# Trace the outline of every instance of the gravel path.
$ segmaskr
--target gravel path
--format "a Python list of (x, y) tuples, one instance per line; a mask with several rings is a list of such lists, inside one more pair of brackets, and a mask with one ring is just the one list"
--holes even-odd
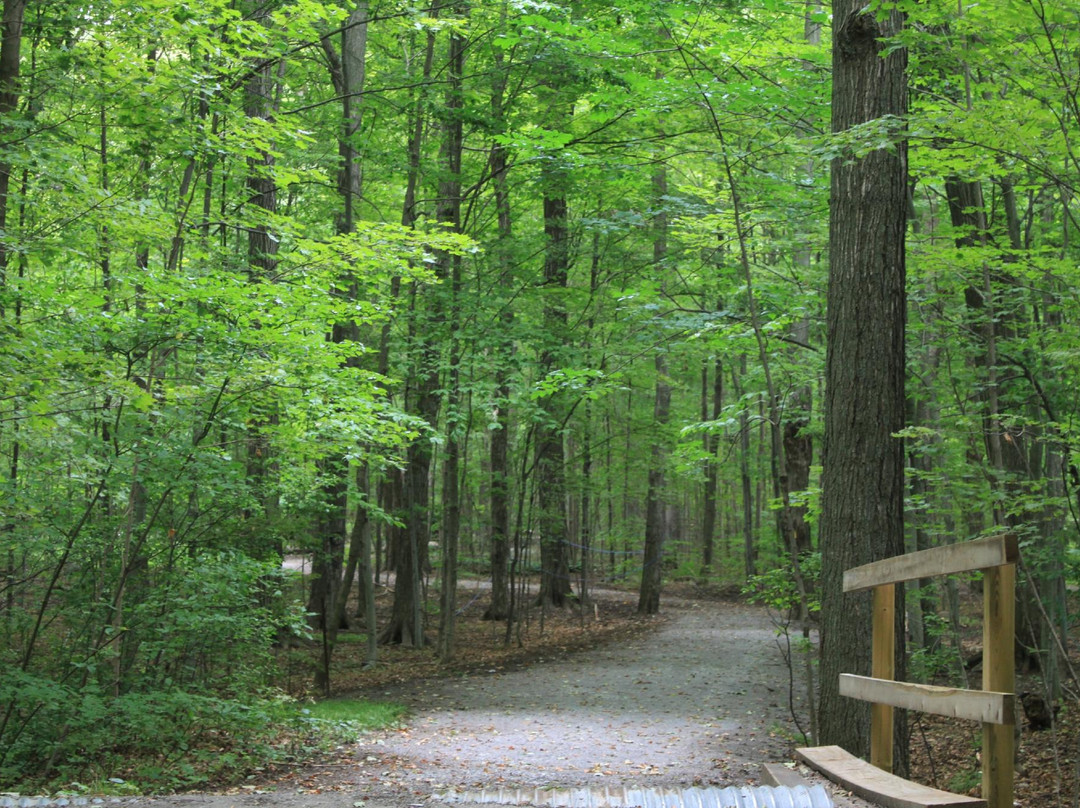
[(745, 784), (759, 779), (758, 762), (783, 760), (792, 728), (787, 703), (787, 668), (777, 647), (773, 628), (763, 611), (738, 605), (690, 602), (665, 603), (668, 620), (657, 630), (620, 645), (601, 648), (524, 671), (433, 682), (420, 691), (382, 690), (378, 695), (407, 703), (415, 716), (408, 729), (373, 740), (379, 751), (398, 758), (410, 774), (401, 779), (413, 791), (505, 784), (516, 786), (588, 786), (614, 778), (622, 785), (674, 786)]
[[(528, 787), (750, 785), (761, 783), (761, 763), (786, 761), (794, 733), (788, 702), (788, 672), (771, 622), (763, 610), (739, 604), (665, 600), (663, 622), (653, 631), (626, 643), (600, 648), (515, 672), (486, 674), (428, 682), (411, 689), (383, 689), (366, 695), (405, 702), (413, 711), (408, 728), (370, 735), (362, 742), (357, 765), (326, 767), (319, 794), (281, 788), (275, 793), (208, 796), (194, 795), (154, 801), (171, 806), (286, 806), (312, 808), (366, 804), (368, 808), (417, 805), (439, 792), (505, 787)], [(866, 804), (834, 791), (837, 808), (859, 808)]]

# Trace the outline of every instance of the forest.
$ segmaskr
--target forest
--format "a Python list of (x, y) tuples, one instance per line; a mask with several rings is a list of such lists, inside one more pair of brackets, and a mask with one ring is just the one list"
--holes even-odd
[[(876, 0), (863, 10), (874, 62), (895, 79), (896, 109), (837, 126), (838, 101), (867, 90), (836, 75), (833, 63), (859, 54), (833, 39), (841, 2), (494, 0), (485, 3), (309, 0), (3, 0), (0, 78), (0, 786), (94, 771), (96, 755), (218, 735), (255, 738), (288, 712), (275, 649), (299, 641), (319, 646), (310, 691), (329, 695), (339, 630), (361, 625), (370, 665), (389, 644), (453, 659), (460, 575), (490, 582), (487, 618), (512, 628), (526, 610), (588, 610), (590, 588), (609, 581), (636, 587), (642, 615), (660, 611), (665, 579), (755, 586), (812, 620), (848, 562), (1013, 531), (1024, 555), (1016, 606), (1019, 649), (1055, 699), (1078, 692), (1070, 661), (1071, 592), (1080, 582), (1080, 223), (1080, 9), (1066, 0)], [(864, 254), (846, 282), (836, 265), (837, 175), (863, 165), (862, 188), (887, 187), (899, 229), (891, 243), (847, 232)], [(850, 556), (829, 526), (830, 467), (820, 462), (827, 435), (834, 455), (868, 459), (855, 481), (882, 496), (876, 515), (853, 523), (859, 536), (885, 518), (895, 538)], [(912, 672), (927, 676), (961, 630), (960, 584), (909, 589), (905, 613)], [(871, 435), (856, 416), (877, 413), (876, 387), (845, 422), (828, 423), (826, 395), (846, 367), (856, 389), (887, 364), (900, 382), (896, 422)], [(839, 331), (856, 334), (867, 365), (826, 365)], [(886, 334), (859, 303), (881, 293), (901, 328)], [(393, 577), (393, 608), (376, 626), (373, 582)], [(876, 473), (879, 443), (903, 464), (894, 482)], [(314, 571), (301, 581), (281, 561), (304, 555)], [(900, 267), (875, 288), (871, 264)], [(846, 309), (830, 297), (848, 288)]]

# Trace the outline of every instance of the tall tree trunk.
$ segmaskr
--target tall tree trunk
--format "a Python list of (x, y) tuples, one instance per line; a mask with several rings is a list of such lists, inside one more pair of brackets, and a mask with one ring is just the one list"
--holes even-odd
[[(581, 519), (581, 557), (579, 583), (579, 597), (583, 610), (591, 601), (590, 591), (593, 569), (593, 556), (594, 526), (599, 520), (595, 517), (596, 506), (594, 496), (593, 466), (594, 462), (593, 417), (592, 401), (587, 397), (584, 403), (584, 423), (582, 439), (582, 478), (580, 503)], [(601, 249), (599, 232), (593, 232), (589, 280), (590, 302), (596, 301), (600, 292), (601, 274)], [(590, 305), (590, 313), (585, 322), (586, 350), (590, 348), (595, 324), (594, 307)], [(606, 356), (600, 359), (600, 372), (606, 373)]]
[(510, 470), (508, 461), (509, 437), (509, 427), (508, 400), (510, 392), (506, 369), (500, 366), (495, 419), (496, 426), (491, 432), (490, 457), (490, 556), (492, 591), (491, 600), (484, 614), (484, 619), (493, 620), (507, 619), (509, 612), (509, 589), (508, 568), (510, 556), (510, 525), (509, 488)]
[[(820, 742), (839, 745), (860, 757), (869, 754), (869, 704), (839, 697), (839, 673), (870, 674), (870, 594), (842, 592), (842, 579), (845, 569), (903, 553), (904, 446), (895, 435), (904, 425), (905, 322), (905, 246), (907, 198), (906, 142), (862, 156), (842, 155), (832, 162), (825, 410), (821, 544), (823, 559)], [(901, 32), (904, 15), (894, 10), (879, 19), (860, 2), (841, 0), (834, 4), (832, 131), (840, 134), (859, 124), (891, 115), (902, 120), (907, 111), (906, 50), (896, 48), (884, 56), (885, 39)], [(903, 589), (897, 586), (896, 672), (902, 680), (904, 671)], [(899, 773), (906, 773), (906, 741), (901, 713), (897, 721), (896, 763)]]
[(580, 559), (579, 598), (583, 608), (591, 602), (590, 588), (592, 565), (593, 516), (592, 479), (593, 456), (592, 443), (592, 402), (587, 399), (584, 404), (584, 414), (583, 419), (584, 429), (582, 450), (580, 512)]
[[(539, 601), (543, 606), (564, 607), (571, 590), (568, 554), (563, 420), (565, 407), (562, 394), (556, 392), (542, 400), (543, 414), (536, 430), (537, 485), (539, 489), (539, 515), (541, 570)], [(544, 349), (540, 359), (540, 372), (544, 377), (559, 366), (559, 350), (554, 346), (567, 336), (567, 313), (560, 293), (568, 287), (569, 247), (568, 211), (562, 168), (541, 168), (545, 175), (543, 205), (545, 235), (544, 282), (548, 294), (544, 306), (544, 324), (549, 346)]]
[[(428, 436), (424, 434), (408, 446), (405, 471), (394, 476), (384, 488), (384, 495), (400, 504), (398, 512), (406, 525), (388, 529), (388, 566), (392, 564), (396, 573), (391, 618), (379, 634), (379, 643), (420, 647), (424, 645), (421, 576), (429, 534), (428, 513), (428, 477), (430, 469), (431, 448)], [(427, 99), (424, 89), (431, 77), (435, 45), (435, 32), (428, 30), (426, 37), (420, 87), (412, 106), (407, 150), (408, 168), (402, 212), (402, 226), (413, 227), (417, 219), (416, 200), (419, 177)], [(411, 400), (407, 389), (404, 405), (432, 425), (438, 413), (437, 374), (430, 351), (425, 349), (413, 360), (418, 369), (411, 374), (416, 391)], [(381, 334), (378, 365), (384, 376), (389, 366), (390, 332), (388, 323)], [(413, 296), (413, 318), (410, 322), (411, 337), (416, 333), (414, 289)], [(397, 297), (401, 279), (393, 278), (391, 288), (392, 295)]]
[[(1041, 461), (1032, 465), (1030, 451), (1038, 449), (1037, 428), (1025, 425), (1019, 428), (1006, 425), (1011, 410), (1025, 419), (1029, 417), (1022, 402), (1010, 402), (1001, 382), (1002, 371), (999, 353), (1001, 341), (1015, 337), (1020, 321), (1008, 297), (1023, 297), (1012, 279), (992, 269), (986, 256), (979, 276), (972, 279), (965, 291), (965, 301), (972, 316), (972, 329), (979, 335), (982, 353), (973, 360), (982, 372), (983, 436), (987, 462), (998, 473), (989, 475), (994, 524), (1014, 528), (1030, 527), (1029, 514), (1008, 509), (1008, 504), (1030, 496), (1032, 481), (1042, 475)], [(951, 222), (956, 232), (955, 243), (958, 248), (989, 248), (990, 236), (982, 184), (950, 176), (945, 184)], [(1042, 588), (1031, 576), (1037, 565), (1026, 565), (1027, 577), (1022, 577), (1016, 589), (1016, 656), (1024, 668), (1038, 669), (1042, 652), (1047, 650), (1041, 629), (1045, 626), (1033, 588)]]
[[(3, 18), (0, 30), (0, 132), (6, 141), (11, 126), (6, 121), (17, 107), (20, 95), (19, 77), (20, 73), (23, 22), (26, 0), (5, 0), (3, 7)], [(8, 277), (10, 258), (13, 251), (9, 236), (8, 218), (12, 165), (8, 159), (0, 156), (0, 319), (6, 315), (8, 302)], [(5, 598), (5, 619), (10, 620), (14, 612), (16, 574), (18, 567), (15, 550), (11, 549), (7, 554), (5, 575), (7, 592)], [(13, 424), (9, 466), (10, 476), (6, 487), (11, 493), (12, 500), (17, 489), (21, 446), (18, 431), (18, 420)], [(0, 527), (0, 532), (14, 531), (13, 525)], [(16, 327), (20, 319), (17, 302)]]
[[(26, 0), (4, 0), (2, 25), (0, 29), (0, 122), (1, 130), (6, 139), (11, 127), (8, 120), (17, 108), (20, 97), (20, 77), (22, 37)], [(8, 273), (12, 248), (8, 236), (8, 213), (10, 205), (10, 195), (12, 164), (6, 157), (0, 157), (0, 317), (5, 313)]]
[[(499, 316), (502, 338), (495, 349), (495, 377), (496, 397), (493, 429), (490, 434), (490, 481), (489, 486), (491, 591), (491, 599), (483, 616), (488, 620), (506, 620), (510, 611), (509, 569), (510, 553), (510, 514), (509, 417), (511, 358), (514, 351), (511, 329), (514, 319), (514, 312), (508, 301)], [(509, 157), (507, 147), (496, 138), (491, 145), (490, 165), (497, 223), (496, 259), (500, 284), (509, 283), (513, 266), (511, 250), (512, 224), (508, 180)], [(491, 113), (496, 135), (502, 135), (507, 125), (504, 108), (504, 99), (508, 75), (505, 69), (503, 52), (497, 49), (494, 56), (493, 84), (491, 98)], [(507, 9), (504, 2), (501, 16), (506, 19)]]
[[(739, 459), (740, 471), (742, 523), (744, 552), (744, 570), (746, 579), (756, 575), (757, 548), (754, 539), (753, 504), (754, 498), (749, 464), (750, 450), (750, 424), (745, 405), (739, 411)], [(745, 375), (747, 364), (746, 354), (741, 354), (739, 358), (739, 367), (732, 366), (732, 378), (735, 395), (742, 398), (741, 375)]]
[[(703, 497), (702, 542), (702, 553), (703, 571), (708, 573), (713, 563), (717, 508), (717, 500), (719, 477), (719, 451), (721, 443), (720, 436), (707, 431), (703, 439), (705, 458), (705, 479)], [(709, 420), (718, 421), (722, 410), (723, 386), (723, 362), (718, 354), (714, 361), (711, 418), (709, 408), (708, 361), (703, 362), (702, 369), (701, 413), (703, 421)]]
[[(932, 446), (920, 447), (914, 441), (908, 451), (908, 463), (913, 472), (910, 485), (912, 499), (916, 504), (908, 521), (913, 522), (914, 551), (930, 549), (933, 545), (927, 514), (930, 504), (927, 500), (932, 496), (932, 487), (928, 482), (936, 471)], [(931, 427), (939, 422), (939, 411), (931, 396), (919, 389), (924, 386), (929, 390), (936, 378), (939, 360), (939, 349), (930, 338), (924, 348), (919, 377), (920, 387), (909, 392), (908, 403), (911, 425)], [(908, 616), (912, 643), (929, 651), (935, 649), (940, 641), (940, 636), (931, 636), (926, 629), (925, 616), (937, 612), (934, 579), (918, 580), (919, 597), (908, 598)]]
[[(248, 203), (255, 211), (247, 228), (247, 280), (253, 284), (270, 281), (277, 265), (278, 239), (267, 222), (277, 211), (277, 188), (273, 173), (275, 158), (274, 146), (270, 143), (247, 158), (246, 186)], [(265, 403), (254, 415), (248, 428), (246, 461), (248, 481), (259, 504), (259, 510), (248, 514), (261, 520), (271, 520), (277, 513), (278, 496), (273, 478), (276, 466), (267, 428), (277, 423), (278, 415), (273, 403)], [(252, 70), (244, 89), (244, 118), (264, 122), (272, 121), (277, 111), (278, 96), (277, 89), (284, 66), (284, 60), (275, 61), (267, 59)], [(258, 0), (253, 7), (253, 16), (269, 27), (269, 12), (266, 0)], [(269, 548), (257, 547), (255, 552), (264, 557)]]
[[(454, 654), (455, 619), (461, 518), (461, 500), (459, 482), (462, 450), (460, 436), (464, 419), (461, 403), (460, 370), (462, 345), (460, 334), (462, 278), (460, 255), (440, 255), (440, 266), (443, 280), (448, 282), (450, 299), (446, 319), (449, 330), (450, 353), (447, 384), (446, 429), (447, 433), (443, 483), (441, 546), (442, 571), (439, 633), (437, 642), (439, 659), (448, 662)], [(442, 150), (444, 175), (440, 185), (436, 219), (456, 232), (461, 232), (461, 164), (463, 144), (463, 105), (462, 82), (467, 39), (456, 27), (450, 36), (448, 66), (448, 84), (444, 103), (445, 129)]]
[[(648, 483), (642, 576), (639, 591), (638, 614), (655, 614), (659, 612), (663, 569), (663, 558), (666, 527), (664, 498), (666, 490), (667, 439), (666, 430), (670, 412), (671, 393), (666, 354), (667, 347), (662, 338), (656, 349), (654, 364), (656, 374), (651, 455)], [(666, 171), (662, 164), (653, 173), (653, 196), (657, 211), (653, 218), (653, 267), (658, 276), (662, 277), (667, 259), (668, 235), (668, 219), (666, 211), (667, 181)], [(665, 287), (661, 282), (661, 294)]]
[[(5, 122), (17, 107), (21, 91), (19, 79), (21, 63), (22, 31), (26, 0), (5, 0), (3, 7), (3, 18), (0, 30), (0, 134), (6, 141), (11, 126)], [(12, 163), (0, 156), (0, 321), (6, 317), (9, 297), (8, 274), (12, 248), (8, 218)], [(17, 496), (19, 484), (21, 445), (19, 420), (14, 420), (12, 427), (8, 480), (5, 486), (4, 509), (9, 515), (18, 511)], [(6, 556), (4, 609), (6, 634), (11, 637), (11, 626), (16, 606), (16, 579), (21, 566), (12, 542)], [(24, 231), (26, 210), (26, 194), (29, 172), (25, 167), (22, 172), (22, 192), (19, 204), (19, 234)], [(14, 328), (11, 333), (18, 334), (22, 321), (21, 295), (16, 293), (14, 301)], [(0, 527), (0, 534), (15, 532), (15, 525), (13, 521)], [(19, 279), (24, 277), (25, 259), (19, 262)]]
[[(350, 464), (346, 456), (327, 457), (320, 465), (324, 481), (325, 515), (319, 520), (321, 547), (315, 556), (311, 592), (307, 608), (314, 628), (323, 630), (323, 665), (316, 670), (316, 688), (330, 695), (330, 664), (339, 629), (348, 627), (347, 599), (358, 565), (367, 572), (371, 566), (353, 555), (363, 552), (371, 540), (365, 537), (370, 530), (364, 508), (358, 507), (349, 542), (350, 550), (348, 563), (342, 576), (348, 525), (348, 480)], [(362, 2), (351, 12), (341, 33), (340, 59), (329, 39), (322, 40), (331, 68), (331, 80), (342, 101), (342, 120), (338, 146), (340, 161), (337, 187), (342, 202), (337, 217), (337, 232), (344, 236), (355, 230), (355, 205), (362, 195), (361, 168), (354, 142), (362, 123), (362, 108), (360, 103), (366, 72), (367, 6)], [(360, 334), (355, 320), (333, 324), (329, 338), (335, 344), (358, 341)], [(358, 293), (356, 281), (346, 277), (345, 288), (333, 292), (354, 301)], [(354, 355), (345, 359), (345, 367), (360, 367), (360, 356)], [(373, 615), (367, 615), (369, 638), (373, 631)], [(357, 481), (366, 480), (368, 475), (357, 469)], [(362, 584), (362, 594), (374, 584), (366, 580)]]
[[(783, 406), (783, 453), (786, 475), (781, 482), (796, 555), (800, 557), (812, 551), (811, 525), (806, 521), (807, 507), (801, 504), (791, 505), (792, 495), (805, 492), (809, 486), (813, 452), (813, 440), (806, 430), (810, 423), (812, 392), (810, 385), (806, 384), (794, 389)], [(804, 15), (804, 39), (811, 45), (820, 46), (821, 25), (814, 20), (821, 4), (816, 0), (806, 0)], [(791, 337), (796, 345), (810, 346), (810, 319), (804, 316), (792, 326)], [(812, 248), (807, 244), (797, 248), (794, 258), (796, 264), (808, 272), (812, 263)], [(815, 165), (812, 157), (804, 167), (805, 176), (812, 179), (815, 174)], [(813, 583), (808, 580), (805, 586), (810, 587)]]

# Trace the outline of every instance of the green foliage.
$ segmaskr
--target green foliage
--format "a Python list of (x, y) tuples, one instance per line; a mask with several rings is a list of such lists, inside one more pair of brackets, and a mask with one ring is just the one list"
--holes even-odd
[(280, 757), (274, 746), (282, 729), (283, 712), (276, 701), (256, 701), (248, 704), (169, 688), (117, 696), (89, 688), (79, 690), (25, 674), (5, 681), (0, 697), (11, 710), (19, 731), (11, 733), (0, 768), (0, 781), (7, 790), (52, 790), (57, 784), (105, 782), (111, 778), (123, 780), (140, 791), (166, 792), (232, 777), (248, 768)]
[(94, 790), (116, 791), (116, 780), (135, 793), (159, 793), (233, 780), (274, 763), (297, 763), (341, 745), (354, 742), (362, 733), (395, 725), (406, 713), (402, 705), (353, 700), (334, 700), (303, 707), (288, 699), (268, 697), (246, 702), (207, 696), (170, 687), (113, 697), (97, 691), (79, 691), (29, 676), (15, 676), (0, 687), (0, 699), (12, 705), (23, 728), (9, 747), (0, 769), (0, 783), (6, 788), (52, 791), (72, 782), (100, 784)]
[[(346, 135), (342, 94), (330, 72), (349, 10), (340, 4), (295, 0), (248, 14), (232, 3), (104, 2), (88, 8), (57, 4), (27, 10), (18, 104), (0, 117), (0, 162), (8, 179), (0, 272), (0, 745), (6, 782), (79, 769), (100, 780), (147, 736), (178, 752), (144, 781), (194, 783), (220, 761), (235, 769), (267, 745), (246, 717), (273, 717), (274, 641), (307, 630), (294, 590), (276, 569), (284, 548), (322, 549), (343, 472), (347, 511), (399, 526), (418, 516), (382, 496), (413, 457), (462, 446), (463, 560), (489, 564), (491, 437), (507, 437), (513, 529), (523, 546), (537, 533), (535, 439), (542, 427), (563, 439), (567, 496), (580, 542), (588, 500), (594, 570), (637, 576), (652, 445), (672, 445), (663, 500), (679, 518), (679, 575), (700, 575), (703, 485), (717, 480), (714, 570), (735, 571), (748, 536), (765, 572), (746, 584), (754, 600), (790, 612), (797, 596), (770, 517), (773, 414), (820, 446), (829, 191), (826, 163), (909, 142), (912, 191), (908, 257), (909, 387), (909, 522), (930, 542), (956, 541), (1005, 524), (1020, 532), (1033, 580), (1078, 573), (1071, 468), (1078, 463), (1077, 231), (1075, 10), (1067, 3), (901, 3), (911, 23), (887, 48), (908, 48), (913, 108), (909, 119), (877, 118), (838, 135), (829, 132), (830, 60), (827, 13), (776, 3), (475, 4), (465, 13), (402, 7), (368, 25), (365, 92), (349, 100), (360, 124)], [(545, 277), (551, 227), (542, 198), (566, 199), (566, 286)], [(672, 397), (670, 424), (654, 424), (657, 353), (664, 354)], [(349, 150), (356, 154), (363, 186), (351, 195), (351, 233), (337, 181)], [(466, 38), (467, 66), (458, 89), (446, 87), (450, 35)], [(815, 522), (821, 470), (812, 465), (808, 485), (788, 498)], [(460, 171), (451, 177), (445, 133), (460, 120), (464, 139)], [(447, 226), (448, 188), (462, 186), (461, 226)], [(961, 182), (981, 193), (964, 207), (948, 202)], [(442, 531), (448, 516), (441, 504), (420, 521)], [(205, 718), (209, 735), (181, 719), (184, 709)], [(808, 581), (820, 575), (813, 555), (803, 562)], [(363, 466), (371, 487), (361, 491), (352, 472)], [(947, 661), (916, 659), (930, 673)]]
[[(961, 664), (960, 649), (945, 641), (950, 634), (947, 622), (935, 613), (923, 613), (924, 643), (917, 647), (910, 643), (908, 664), (909, 680), (917, 682), (935, 683), (942, 680), (953, 681)], [(917, 589), (905, 593), (906, 597), (916, 598), (920, 596)]]
[[(751, 602), (762, 604), (775, 611), (785, 614), (796, 613), (800, 607), (800, 596), (794, 574), (789, 566), (780, 566), (758, 575), (749, 577), (742, 590), (748, 597)], [(807, 587), (807, 605), (810, 613), (814, 614), (820, 611), (820, 597), (821, 553), (815, 552), (803, 556), (800, 560), (800, 570)]]

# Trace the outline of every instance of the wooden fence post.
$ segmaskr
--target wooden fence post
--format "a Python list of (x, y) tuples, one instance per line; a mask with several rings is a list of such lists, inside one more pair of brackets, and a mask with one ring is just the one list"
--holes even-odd
[[(877, 679), (895, 680), (895, 585), (890, 583), (873, 587), (872, 654), (872, 676)], [(893, 772), (893, 745), (894, 707), (881, 703), (872, 703), (871, 708), (871, 763), (886, 772)]]
[[(983, 679), (983, 690), (1012, 693), (1015, 687), (1014, 660), (1015, 600), (1015, 563), (984, 570)], [(1014, 724), (1010, 722), (1005, 724), (983, 723), (982, 764), (982, 796), (987, 802), (988, 808), (1013, 808)]]

